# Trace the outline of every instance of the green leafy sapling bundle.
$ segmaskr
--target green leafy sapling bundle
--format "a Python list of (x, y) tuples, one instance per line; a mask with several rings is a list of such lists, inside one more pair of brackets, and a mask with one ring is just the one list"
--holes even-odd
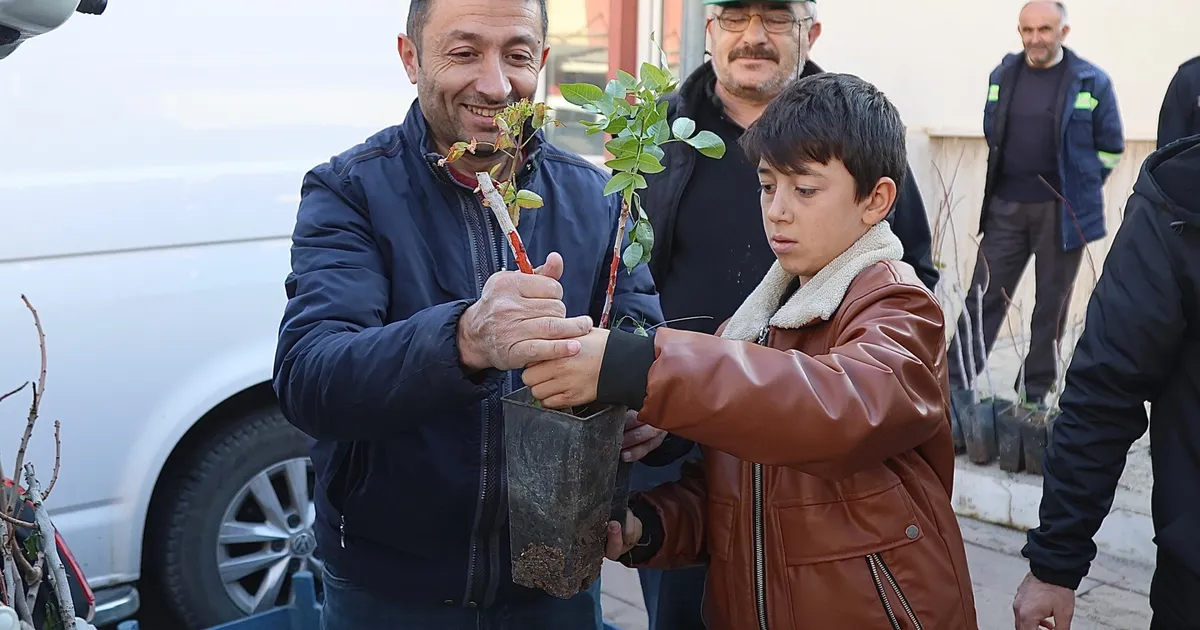
[[(621, 194), (621, 205), (600, 326), (609, 329), (619, 264), (623, 262), (630, 274), (638, 265), (649, 263), (654, 242), (653, 229), (637, 191), (648, 187), (644, 175), (665, 171), (662, 146), (671, 142), (685, 142), (706, 157), (720, 159), (727, 150), (721, 138), (711, 131), (696, 131), (695, 122), (682, 116), (669, 125), (667, 121), (668, 104), (661, 98), (678, 87), (678, 81), (666, 66), (642, 63), (639, 79), (622, 70), (603, 88), (587, 83), (563, 84), (559, 86), (562, 96), (569, 102), (597, 115), (599, 120), (582, 122), (588, 134), (607, 133), (613, 136), (604, 146), (613, 157), (604, 164), (615, 171), (604, 190), (604, 195)], [(547, 105), (523, 100), (506, 108), (496, 118), (499, 134), (493, 149), (503, 151), (511, 158), (510, 178), (495, 184), (492, 179), (503, 164), (493, 168), (491, 173), (476, 173), (482, 193), (505, 233), (520, 268), (526, 273), (534, 272), (516, 229), (520, 208), (540, 208), (543, 199), (531, 191), (516, 189), (515, 178), (521, 151), (536, 131), (549, 124), (563, 125), (546, 117)], [(453, 162), (467, 153), (475, 153), (480, 141), (455, 143), (442, 163)], [(621, 251), (628, 223), (636, 216), (628, 247)]]

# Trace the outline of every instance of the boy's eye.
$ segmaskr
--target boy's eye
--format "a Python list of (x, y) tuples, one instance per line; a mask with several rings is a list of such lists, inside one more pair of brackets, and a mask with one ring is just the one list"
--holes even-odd
[(773, 184), (760, 183), (759, 187), (760, 193), (773, 194), (775, 191), (775, 185)]
[(802, 197), (810, 197), (816, 194), (817, 190), (812, 188), (798, 187), (797, 186), (796, 190), (798, 194)]

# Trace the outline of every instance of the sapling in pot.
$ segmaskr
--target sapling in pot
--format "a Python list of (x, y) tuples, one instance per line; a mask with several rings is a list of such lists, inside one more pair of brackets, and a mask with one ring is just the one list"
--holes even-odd
[[(628, 466), (619, 462), (627, 408), (595, 404), (563, 411), (544, 408), (526, 387), (503, 397), (510, 533), (514, 582), (565, 599), (588, 587), (598, 577), (603, 562), (607, 522), (625, 506)], [(678, 81), (666, 67), (643, 63), (638, 77), (622, 71), (603, 88), (585, 83), (559, 85), (565, 100), (597, 116), (597, 120), (583, 122), (589, 134), (606, 133), (612, 136), (604, 145), (612, 157), (605, 164), (614, 171), (602, 195), (620, 195), (621, 209), (615, 233), (600, 326), (612, 329), (613, 300), (621, 265), (629, 273), (650, 260), (655, 236), (638, 191), (647, 187), (644, 174), (664, 171), (662, 145), (682, 141), (709, 158), (722, 158), (726, 148), (713, 132), (696, 130), (695, 122), (684, 117), (667, 124), (667, 105), (661, 98), (678, 87)], [(481, 193), (505, 233), (522, 272), (533, 273), (516, 228), (520, 209), (540, 207), (544, 201), (530, 191), (518, 190), (514, 178), (494, 183), (492, 177), (502, 170), (495, 167), (492, 173), (477, 172)], [(545, 105), (520, 102), (497, 115), (499, 134), (496, 144), (516, 162), (527, 139), (515, 133), (547, 125)], [(455, 144), (447, 163), (477, 149), (479, 141)], [(648, 334), (644, 322), (634, 322), (636, 332)]]

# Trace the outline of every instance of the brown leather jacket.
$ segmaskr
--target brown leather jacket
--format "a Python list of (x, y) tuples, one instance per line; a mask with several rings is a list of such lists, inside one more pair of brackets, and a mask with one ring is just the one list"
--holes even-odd
[(777, 265), (720, 332), (725, 339), (682, 331), (658, 331), (640, 420), (705, 445), (704, 466), (689, 462), (682, 480), (634, 497), (635, 513), (658, 515), (662, 528), (641, 555), (655, 554), (637, 566), (669, 568), (709, 563), (704, 609), (710, 630), (871, 629), (977, 630), (977, 621), (962, 537), (950, 502), (954, 459), (950, 426), (943, 312), (909, 265), (897, 261), (899, 245), (887, 230), (874, 230), (779, 306), (792, 279)]

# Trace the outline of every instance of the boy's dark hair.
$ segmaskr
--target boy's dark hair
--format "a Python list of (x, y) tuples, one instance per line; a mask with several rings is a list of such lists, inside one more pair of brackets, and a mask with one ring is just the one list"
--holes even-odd
[[(406, 34), (414, 43), (419, 55), (422, 42), (422, 32), (428, 17), (429, 11), (433, 2), (442, 0), (411, 0), (406, 25)], [(541, 14), (541, 26), (543, 39), (545, 39), (548, 29), (547, 0), (536, 0)]]
[(767, 107), (762, 115), (742, 136), (740, 143), (751, 163), (756, 165), (761, 161), (782, 172), (794, 173), (806, 162), (826, 164), (835, 159), (840, 160), (855, 180), (855, 200), (860, 201), (868, 197), (882, 176), (894, 180), (898, 190), (903, 187), (907, 171), (906, 130), (898, 111), (882, 92), (868, 82), (850, 74), (820, 73), (791, 82)]

